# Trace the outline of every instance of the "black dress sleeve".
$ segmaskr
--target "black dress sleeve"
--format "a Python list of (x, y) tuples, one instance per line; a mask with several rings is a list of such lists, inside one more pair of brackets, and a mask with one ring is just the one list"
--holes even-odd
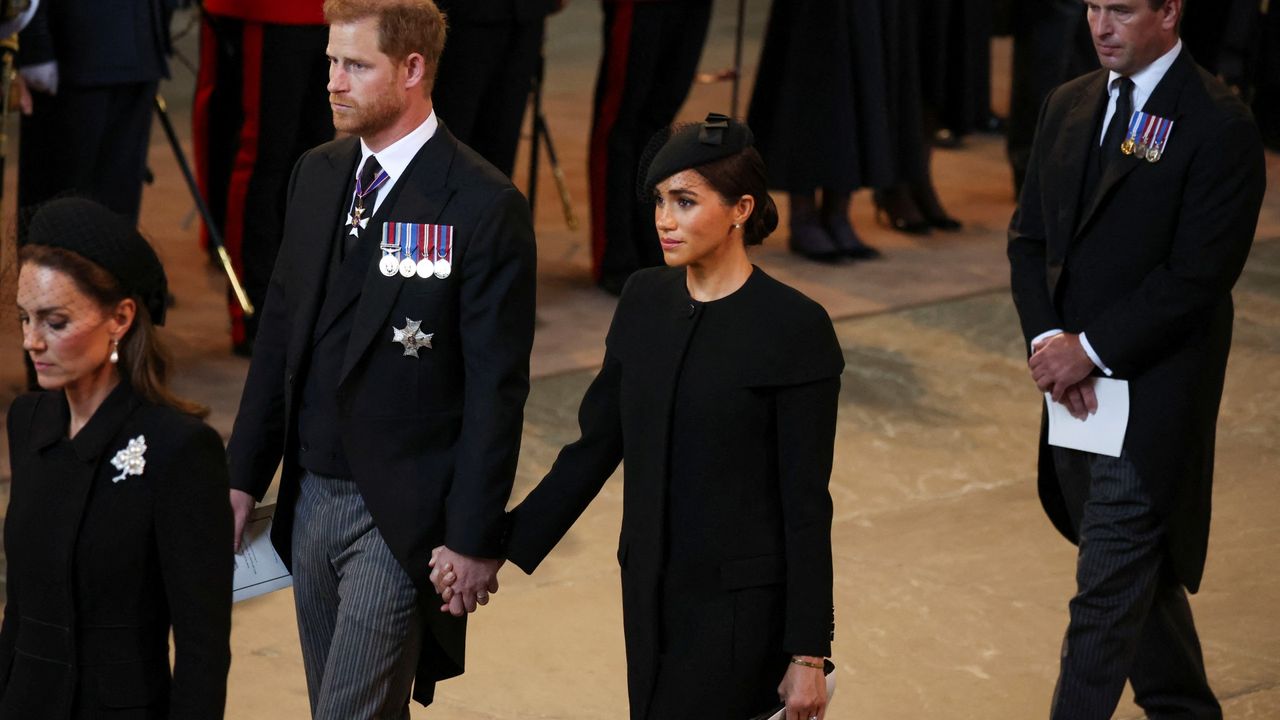
[(621, 364), (612, 353), (606, 352), (604, 364), (583, 398), (578, 416), (581, 435), (578, 440), (562, 449), (548, 474), (520, 504), (509, 513), (509, 532), (507, 542), (507, 558), (527, 573), (531, 573), (567, 532), (622, 461), (623, 445), (620, 403)]
[(832, 468), (840, 381), (837, 376), (813, 382), (778, 389), (776, 394), (779, 476), (787, 573), (783, 650), (792, 655), (829, 656), (834, 625), (831, 533), (833, 508), (828, 486)]
[(157, 480), (155, 516), (156, 542), (166, 596), (170, 609), (175, 648), (170, 717), (217, 720), (223, 717), (230, 652), (229, 642), (233, 567), (232, 546), (232, 519), (228, 496), (229, 480), (221, 438), (210, 428), (202, 424), (186, 440)]

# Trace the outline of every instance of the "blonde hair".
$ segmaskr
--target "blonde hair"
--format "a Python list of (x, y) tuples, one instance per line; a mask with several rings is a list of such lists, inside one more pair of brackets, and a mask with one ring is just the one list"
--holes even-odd
[(398, 63), (415, 51), (424, 58), (428, 77), (427, 89), (433, 84), (446, 39), (446, 18), (432, 0), (324, 0), (323, 11), (326, 22), (331, 24), (356, 22), (371, 17), (378, 18), (379, 38), (379, 50)]

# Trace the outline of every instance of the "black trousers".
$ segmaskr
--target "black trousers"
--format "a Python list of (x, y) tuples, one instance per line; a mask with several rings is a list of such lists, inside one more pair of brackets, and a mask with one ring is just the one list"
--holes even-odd
[(604, 51), (596, 83), (589, 155), (589, 176), (593, 275), (602, 285), (620, 290), (622, 282), (635, 270), (663, 263), (650, 206), (637, 198), (637, 173), (642, 153), (653, 135), (672, 122), (690, 91), (709, 25), (712, 2), (623, 0), (604, 3)]
[(1221, 709), (1207, 682), (1200, 645), (1185, 592), (1166, 557), (1164, 520), (1155, 512), (1153, 497), (1127, 455), (1118, 458), (1053, 447), (1055, 466), (1073, 525), (1078, 535), (1077, 592), (1070, 602), (1070, 620), (1063, 646), (1060, 673), (1053, 699), (1051, 717), (1055, 720), (1109, 720), (1117, 707), (1126, 679), (1133, 685), (1136, 703), (1154, 720), (1167, 718), (1222, 719)]
[(66, 193), (88, 197), (135, 221), (139, 213), (157, 82), (150, 82), (85, 87), (63, 84), (55, 96), (33, 91), (33, 113), (20, 120), (18, 186), (18, 206), (27, 209)]
[(544, 22), (540, 19), (526, 23), (512, 22), (472, 24), (460, 23), (451, 27), (432, 93), (433, 106), (454, 135), (507, 175), (512, 174), (533, 75), (542, 46)]
[[(282, 237), (287, 186), (294, 164), (304, 151), (335, 137), (328, 103), (326, 46), (328, 33), (325, 25), (274, 25), (205, 14), (201, 32), (201, 54), (193, 114), (193, 140), (199, 184), (220, 230), (234, 266), (255, 309), (262, 307)], [(233, 295), (227, 292), (233, 345), (247, 348), (256, 333), (256, 323), (243, 315)]]

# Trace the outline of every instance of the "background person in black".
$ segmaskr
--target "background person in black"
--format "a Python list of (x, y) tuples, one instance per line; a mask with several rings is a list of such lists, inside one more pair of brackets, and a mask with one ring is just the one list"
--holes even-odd
[(672, 122), (689, 93), (708, 30), (712, 10), (710, 0), (600, 0), (604, 11), (603, 50), (594, 95), (588, 171), (591, 214), (592, 279), (610, 294), (619, 294), (627, 278), (638, 269), (660, 265), (663, 261), (646, 202), (636, 198), (635, 183), (642, 152), (651, 137)]
[[(1186, 592), (1199, 589), (1208, 542), (1216, 426), (1233, 326), (1232, 289), (1249, 254), (1266, 185), (1264, 159), (1258, 131), (1244, 104), (1224, 85), (1197, 66), (1178, 38), (1182, 0), (1087, 0), (1087, 17), (1102, 68), (1055, 89), (1044, 104), (1020, 204), (1009, 229), (1012, 294), (1031, 355), (1028, 369), (1038, 388), (1082, 417), (1097, 406), (1092, 377), (1103, 374), (1127, 381), (1130, 406), (1120, 457), (1049, 446), (1042, 426), (1039, 471), (1041, 501), (1056, 527), (1079, 546), (1076, 580), (1051, 717), (1059, 720), (1111, 719), (1126, 681), (1132, 682), (1136, 702), (1152, 717), (1222, 718), (1221, 709), (1209, 686)], [(1158, 159), (1122, 153), (1129, 109), (1175, 121)]]
[[(128, 717), (149, 720), (173, 718), (222, 719), (229, 662), (232, 561), (228, 546), (232, 530), (225, 459), (219, 434), (196, 418), (201, 409), (170, 394), (165, 381), (166, 361), (155, 332), (164, 319), (165, 273), (154, 253), (129, 221), (90, 201), (75, 198), (51, 201), (31, 221), (29, 242), (21, 251), (17, 299), (25, 349), (33, 360), (43, 392), (22, 395), (13, 402), (7, 420), (12, 482), (4, 530), (8, 594), (0, 636), (0, 718), (7, 720), (84, 720)], [(169, 666), (171, 629), (174, 637), (172, 670)]]
[(512, 175), (534, 71), (541, 53), (546, 16), (560, 9), (566, 0), (441, 0), (437, 4), (446, 14), (449, 27), (449, 39), (441, 58), (440, 68), (432, 95), (435, 107), (459, 141), (470, 147), (508, 176)]
[(91, 198), (136, 222), (139, 212), (157, 82), (167, 75), (169, 4), (164, 0), (121, 0), (114, 2), (71, 0), (41, 0), (30, 24), (20, 34), (19, 71), (32, 101), (20, 124), (18, 206), (27, 209), (68, 191)]
[[(432, 702), (436, 681), (462, 673), (466, 621), (434, 611), (440, 602), (427, 578), (431, 549), (443, 543), (474, 557), (500, 557), (505, 514), (519, 451), (534, 325), (536, 253), (528, 203), (506, 177), (454, 138), (432, 110), (430, 88), (445, 35), (443, 19), (431, 0), (328, 0), (331, 107), (336, 128), (351, 135), (313, 149), (300, 158), (290, 182), (282, 248), (264, 306), (260, 330), (228, 450), (238, 532), (282, 465), (271, 541), (294, 573), (294, 594), (312, 712), (317, 719), (408, 718), (410, 695), (423, 704)], [(380, 273), (382, 227), (392, 222), (451, 227), (452, 252), (427, 277)], [(497, 562), (457, 560), (461, 589), (470, 605), (486, 594)], [(363, 177), (363, 231), (350, 224), (357, 176)], [(373, 190), (378, 165), (387, 179)]]
[[(324, 54), (327, 32), (321, 10), (322, 0), (204, 0), (200, 29), (200, 58), (192, 111), (192, 137), (198, 181), (252, 305), (261, 309), (280, 244), (285, 208), (285, 197), (290, 171), (303, 152), (334, 137), (334, 128), (327, 111), (328, 95), (324, 88), (327, 63)], [(229, 289), (227, 299), (233, 353), (250, 356), (257, 328), (257, 317), (247, 317)], [(201, 231), (207, 248), (207, 228)]]
[[(668, 267), (635, 273), (623, 292), (607, 338), (604, 365), (586, 393), (579, 411), (580, 439), (563, 449), (545, 479), (511, 512), (507, 557), (524, 571), (533, 573), (625, 459), (624, 508), (619, 551), (631, 718), (638, 720), (744, 720), (785, 701), (787, 720), (824, 718), (827, 698), (821, 662), (829, 653), (833, 626), (830, 476), (843, 357), (829, 319), (822, 307), (751, 265), (745, 246), (759, 244), (778, 224), (762, 164), (745, 125), (713, 114), (674, 133), (650, 164), (643, 186), (656, 196), (655, 222)], [(448, 596), (451, 566), (436, 558), (438, 586)]]

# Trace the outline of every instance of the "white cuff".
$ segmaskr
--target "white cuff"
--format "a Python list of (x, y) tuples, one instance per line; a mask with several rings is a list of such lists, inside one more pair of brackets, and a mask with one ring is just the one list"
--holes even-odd
[(59, 79), (58, 65), (56, 59), (38, 64), (19, 68), (19, 73), (30, 89), (52, 95), (56, 95), (58, 89)]
[(1098, 367), (1105, 375), (1109, 377), (1113, 375), (1112, 370), (1102, 361), (1088, 341), (1083, 331), (1079, 336), (1080, 343), (1085, 352), (1094, 365)]
[(1060, 328), (1055, 328), (1041, 333), (1031, 340), (1030, 345), (1030, 349), (1033, 353), (1036, 345), (1049, 338), (1063, 333), (1064, 331)]

